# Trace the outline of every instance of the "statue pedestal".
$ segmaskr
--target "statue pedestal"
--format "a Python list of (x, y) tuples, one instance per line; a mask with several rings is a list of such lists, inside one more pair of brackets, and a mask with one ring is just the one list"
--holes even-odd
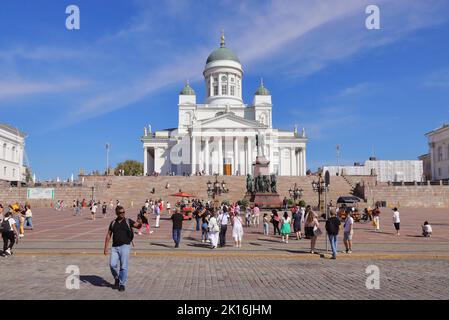
[(256, 159), (256, 161), (254, 165), (254, 177), (256, 177), (260, 174), (262, 176), (268, 176), (270, 175), (270, 171), (269, 167), (270, 161), (268, 160), (263, 156), (257, 156)]
[(277, 193), (260, 193), (259, 192), (252, 194), (248, 194), (248, 192), (245, 196), (245, 199), (254, 204), (258, 204), (259, 208), (281, 208), (282, 206), (282, 201), (279, 194)]

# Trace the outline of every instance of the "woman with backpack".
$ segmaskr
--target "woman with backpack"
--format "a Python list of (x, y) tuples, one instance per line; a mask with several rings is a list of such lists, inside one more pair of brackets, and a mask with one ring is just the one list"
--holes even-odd
[(9, 212), (5, 213), (4, 218), (0, 226), (1, 231), (3, 240), (3, 249), (2, 256), (4, 257), (12, 254), (11, 250), (12, 250), (13, 246), (18, 235), (18, 233), (16, 225), (16, 221), (12, 218), (12, 212)]

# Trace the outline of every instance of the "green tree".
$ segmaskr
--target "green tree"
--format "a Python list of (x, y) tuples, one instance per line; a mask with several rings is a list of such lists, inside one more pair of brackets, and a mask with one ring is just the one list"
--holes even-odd
[(27, 167), (24, 168), (26, 168), (25, 173), (25, 178), (27, 183), (31, 182), (32, 180), (32, 173), (31, 168)]
[(142, 175), (143, 173), (143, 163), (133, 160), (127, 160), (123, 162), (118, 164), (114, 170), (114, 174), (116, 175), (120, 175), (120, 171), (123, 170), (125, 176), (133, 176)]

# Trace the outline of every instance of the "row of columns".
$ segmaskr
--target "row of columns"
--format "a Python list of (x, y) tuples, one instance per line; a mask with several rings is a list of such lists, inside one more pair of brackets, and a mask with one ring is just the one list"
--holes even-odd
[[(223, 137), (215, 137), (216, 141), (214, 141), (216, 155), (218, 161), (215, 163), (212, 162), (215, 156), (210, 156), (211, 147), (210, 137), (199, 137), (192, 136), (190, 143), (190, 169), (192, 174), (204, 171), (207, 176), (216, 173), (223, 175), (224, 160), (223, 149)], [(238, 172), (242, 175), (249, 173), (253, 173), (252, 165), (255, 160), (254, 155), (254, 151), (255, 143), (253, 143), (254, 137), (232, 137), (232, 144), (233, 155), (232, 160), (232, 173), (234, 176)], [(278, 167), (280, 175), (302, 176), (306, 176), (306, 149), (294, 147), (279, 147), (279, 156)], [(148, 174), (149, 164), (148, 147), (144, 147), (144, 175)], [(270, 145), (266, 145), (264, 151), (265, 156), (269, 159), (274, 159), (274, 149)], [(282, 154), (288, 149), (290, 156), (288, 168), (284, 168), (285, 162), (282, 161)], [(155, 147), (154, 158), (154, 167), (156, 170), (156, 163), (158, 155)], [(274, 161), (270, 161), (270, 171), (274, 173)], [(242, 147), (245, 149), (241, 152)]]

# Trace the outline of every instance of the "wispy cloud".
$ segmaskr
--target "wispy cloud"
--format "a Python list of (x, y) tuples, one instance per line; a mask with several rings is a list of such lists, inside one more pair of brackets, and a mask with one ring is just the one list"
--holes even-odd
[(449, 70), (439, 70), (435, 72), (434, 72), (428, 76), (426, 80), (424, 81), (424, 85), (428, 87), (449, 87)]
[[(194, 1), (167, 1), (155, 11), (154, 3), (138, 0), (136, 4), (138, 9), (136, 15), (130, 18), (128, 24), (100, 37), (92, 43), (89, 52), (96, 58), (76, 56), (85, 63), (73, 72), (80, 78), (85, 78), (85, 74), (98, 79), (87, 94), (80, 95), (81, 102), (68, 108), (73, 116), (57, 122), (59, 126), (64, 126), (105, 114), (143, 100), (162, 89), (175, 84), (181, 85), (187, 78), (194, 82), (202, 79), (201, 72), (208, 54), (212, 51), (210, 36), (218, 33), (221, 28), (225, 28), (229, 46), (239, 55), (246, 72), (272, 72), (280, 76), (304, 77), (323, 69), (334, 62), (347, 58), (359, 52), (394, 42), (410, 32), (439, 22), (445, 19), (438, 10), (439, 0), (415, 3), (404, 0), (378, 0), (377, 3), (381, 8), (383, 30), (369, 31), (364, 27), (366, 5), (371, 4), (368, 0), (352, 0), (340, 1), (322, 0), (313, 2), (292, 0), (242, 2), (238, 4), (226, 0), (216, 3), (219, 9), (209, 10), (210, 4), (198, 4)], [(70, 59), (73, 53), (67, 50), (43, 46), (30, 51), (21, 48), (0, 54), (0, 59), (11, 59), (18, 57), (30, 60), (45, 59), (49, 60)], [(44, 78), (37, 84), (10, 84), (9, 89), (0, 89), (0, 95), (12, 97), (22, 92), (26, 94), (52, 92), (63, 89), (65, 85), (56, 85)], [(367, 88), (367, 84), (362, 83), (346, 89), (339, 94), (343, 97), (361, 92)], [(324, 134), (319, 125), (311, 123), (309, 129), (319, 137)], [(340, 121), (352, 121), (348, 116), (336, 115)], [(176, 31), (193, 35), (184, 39)], [(337, 121), (324, 118), (325, 123), (331, 125)], [(107, 62), (98, 63), (101, 57)], [(193, 41), (186, 47), (187, 40)]]
[(21, 79), (12, 79), (4, 80), (0, 79), (0, 99), (24, 98), (24, 96), (40, 94), (49, 94), (56, 93), (79, 87), (85, 86), (88, 82), (82, 80), (72, 79), (68, 79), (62, 80), (55, 82), (45, 82), (33, 81)]

